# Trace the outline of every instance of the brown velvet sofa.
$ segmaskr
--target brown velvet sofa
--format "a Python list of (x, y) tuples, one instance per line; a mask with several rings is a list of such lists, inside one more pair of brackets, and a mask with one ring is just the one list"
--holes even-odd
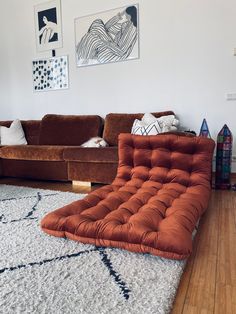
[[(28, 145), (24, 145), (4, 146), (0, 147), (0, 175), (7, 177), (15, 177), (45, 180), (70, 181), (90, 182), (99, 183), (111, 183), (116, 175), (118, 163), (118, 151), (117, 147), (118, 137), (119, 133), (130, 133), (133, 122), (136, 118), (140, 119), (143, 114), (119, 114), (111, 113), (106, 116), (105, 121), (99, 116), (95, 115), (59, 115), (49, 114), (44, 116), (42, 120), (35, 120), (21, 121), (25, 134)], [(79, 147), (82, 143), (95, 136), (103, 137), (110, 146), (103, 148), (89, 148)], [(173, 114), (172, 110), (164, 112), (154, 113), (156, 117)], [(12, 121), (0, 121), (0, 125), (9, 127)]]

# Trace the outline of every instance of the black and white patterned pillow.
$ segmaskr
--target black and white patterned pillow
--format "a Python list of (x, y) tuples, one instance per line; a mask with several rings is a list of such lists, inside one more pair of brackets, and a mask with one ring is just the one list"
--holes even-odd
[(131, 132), (131, 134), (147, 136), (148, 135), (156, 135), (162, 132), (161, 129), (160, 125), (157, 119), (156, 121), (155, 121), (151, 123), (147, 124), (146, 124), (141, 121), (137, 119), (136, 119), (133, 124)]

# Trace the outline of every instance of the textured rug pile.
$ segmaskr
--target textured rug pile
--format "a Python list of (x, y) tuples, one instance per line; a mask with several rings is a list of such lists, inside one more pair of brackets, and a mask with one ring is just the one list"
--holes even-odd
[(64, 239), (52, 237), (43, 233), (40, 229), (39, 224), (41, 219), (46, 213), (73, 201), (85, 197), (78, 194), (11, 186), (0, 185), (0, 313), (65, 313), (101, 314), (105, 313), (140, 314), (169, 313), (173, 302), (185, 262), (169, 260), (149, 255), (131, 253), (123, 250), (108, 248), (99, 248)]

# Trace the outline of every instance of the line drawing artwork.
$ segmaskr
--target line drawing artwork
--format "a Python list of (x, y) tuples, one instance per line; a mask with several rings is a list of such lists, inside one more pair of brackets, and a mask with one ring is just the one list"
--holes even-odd
[[(58, 39), (58, 27), (57, 23), (52, 21), (48, 20), (47, 14), (47, 10), (46, 12), (42, 12), (44, 13), (42, 20), (44, 24), (39, 31), (39, 40), (41, 45), (44, 45), (50, 42), (57, 41)], [(55, 10), (55, 21), (56, 19), (56, 7)], [(39, 20), (40, 18), (40, 13), (42, 13), (41, 11), (38, 15), (39, 15)]]
[[(121, 61), (129, 59), (134, 59), (138, 58), (138, 9), (136, 4), (131, 6), (125, 7), (118, 9), (107, 12), (104, 12), (102, 16), (97, 18), (93, 19), (86, 33), (82, 35), (82, 36), (76, 45), (77, 66), (81, 66)], [(83, 18), (81, 18), (76, 21), (76, 29), (79, 29), (80, 23), (82, 23)], [(113, 14), (110, 18), (109, 14)], [(114, 11), (117, 13), (114, 15)]]
[(62, 47), (62, 36), (61, 15), (61, 11), (60, 0), (52, 0), (52, 1), (45, 3), (40, 4), (35, 6), (34, 10), (35, 12), (35, 20), (36, 42), (37, 50), (41, 52), (42, 51), (51, 50), (56, 49)]

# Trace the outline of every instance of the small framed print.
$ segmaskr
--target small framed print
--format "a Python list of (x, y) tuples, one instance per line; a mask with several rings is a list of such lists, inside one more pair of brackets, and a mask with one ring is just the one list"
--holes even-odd
[(40, 51), (53, 50), (62, 47), (62, 37), (61, 14), (61, 9), (60, 0), (54, 0), (49, 2), (40, 4), (35, 6), (34, 9), (35, 23), (36, 41), (37, 51), (42, 52)]
[(81, 17), (75, 19), (75, 35), (76, 57), (76, 62), (78, 67), (124, 61), (135, 59), (139, 59), (139, 8), (137, 4), (135, 5), (130, 5), (119, 8), (97, 13), (92, 15)]
[(32, 61), (33, 83), (33, 90), (36, 92), (54, 90), (67, 89), (69, 88), (68, 77), (68, 56), (61, 56), (59, 57), (54, 57), (46, 59), (40, 59)]

